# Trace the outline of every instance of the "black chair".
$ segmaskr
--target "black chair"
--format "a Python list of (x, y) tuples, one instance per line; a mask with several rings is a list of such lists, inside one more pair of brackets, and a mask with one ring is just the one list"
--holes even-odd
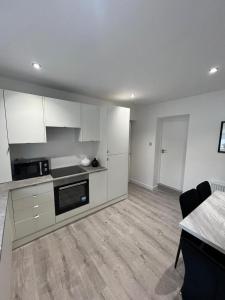
[(199, 197), (198, 193), (196, 189), (192, 189), (188, 191), (187, 191), (180, 195), (180, 198), (179, 198), (182, 215), (183, 219), (184, 218), (190, 214), (194, 209), (198, 207), (199, 203)]
[[(181, 194), (179, 200), (183, 218), (184, 218), (188, 215), (200, 204), (199, 199), (198, 193), (196, 189), (191, 189), (191, 190), (184, 192), (186, 193)], [(200, 240), (196, 238), (187, 232), (183, 230), (182, 230), (179, 244), (176, 257), (175, 263), (174, 267), (176, 268), (180, 253), (181, 247), (181, 238), (184, 238), (192, 240), (194, 244), (201, 244)]]
[(181, 291), (183, 300), (225, 300), (225, 259), (223, 254), (213, 249), (209, 255), (205, 250), (198, 247), (189, 240), (182, 238), (181, 243), (181, 247), (184, 261), (185, 269), (185, 273), (183, 285)]
[(210, 185), (208, 181), (203, 181), (205, 182), (200, 183), (196, 188), (198, 192), (200, 201), (201, 203), (205, 200), (212, 194)]

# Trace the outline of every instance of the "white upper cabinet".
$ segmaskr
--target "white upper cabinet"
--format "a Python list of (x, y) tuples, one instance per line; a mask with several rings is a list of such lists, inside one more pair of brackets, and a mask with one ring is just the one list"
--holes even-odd
[(44, 98), (44, 107), (45, 125), (51, 127), (61, 127), (76, 128), (80, 128), (80, 103), (50, 98)]
[(43, 98), (40, 96), (10, 91), (4, 91), (6, 114), (7, 125), (8, 133), (8, 139), (10, 144), (27, 143), (42, 143), (46, 142), (46, 130), (44, 125), (43, 104)]
[(130, 113), (130, 109), (128, 108), (123, 107), (109, 106), (108, 109), (108, 134), (107, 132), (108, 140), (108, 154), (111, 155), (115, 154), (128, 153), (129, 145), (129, 129)]
[(100, 139), (100, 110), (99, 106), (86, 104), (81, 104), (81, 128), (79, 140), (83, 142), (86, 141), (99, 141)]
[(11, 168), (10, 157), (8, 141), (7, 136), (7, 132), (5, 115), (5, 111), (3, 95), (3, 91), (1, 89), (0, 92), (0, 129), (1, 127), (0, 134), (0, 159), (1, 163), (0, 174), (0, 183), (6, 182), (12, 180), (11, 175)]

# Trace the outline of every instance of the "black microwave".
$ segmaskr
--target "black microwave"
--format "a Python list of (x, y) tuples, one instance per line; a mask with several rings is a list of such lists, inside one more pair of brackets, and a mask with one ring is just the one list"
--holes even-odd
[(49, 174), (49, 163), (48, 159), (44, 158), (37, 158), (35, 159), (17, 159), (13, 161), (12, 166), (12, 176), (13, 180), (19, 180), (36, 177), (47, 175)]

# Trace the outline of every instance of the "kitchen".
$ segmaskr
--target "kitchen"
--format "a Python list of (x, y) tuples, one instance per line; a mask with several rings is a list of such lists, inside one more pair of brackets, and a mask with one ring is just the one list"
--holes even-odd
[(0, 4), (0, 292), (0, 300), (182, 300), (224, 300), (225, 290), (225, 174), (224, 170), (225, 160), (225, 48), (225, 1), (135, 0), (54, 1), (2, 0)]
[[(19, 247), (29, 242), (112, 204), (126, 198), (128, 193), (128, 154), (130, 109), (112, 105), (100, 106), (55, 99), (11, 91), (1, 90), (1, 125), (3, 129), (1, 133), (1, 142), (2, 146), (1, 160), (5, 163), (0, 173), (1, 182), (10, 182), (1, 184), (1, 235), (3, 239), (1, 249), (1, 284), (4, 288), (5, 294), (4, 299), (8, 299), (10, 290), (10, 269), (11, 265), (10, 261), (12, 249)], [(57, 145), (62, 148), (60, 153), (75, 154), (72, 155), (41, 158), (34, 156), (51, 152), (55, 156)], [(78, 151), (75, 156), (76, 144), (79, 144)], [(92, 161), (85, 155), (85, 151), (91, 157)]]

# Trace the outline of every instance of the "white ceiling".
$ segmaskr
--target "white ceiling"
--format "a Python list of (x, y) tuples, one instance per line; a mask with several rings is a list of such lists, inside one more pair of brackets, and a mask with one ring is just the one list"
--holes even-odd
[[(156, 101), (163, 101), (185, 97), (213, 91), (225, 89), (225, 0), (90, 0), (18, 0), (1, 0), (0, 5), (0, 75), (32, 82), (51, 87), (85, 94), (107, 100), (121, 100), (128, 101), (131, 93), (135, 93), (136, 102), (144, 103)], [(215, 65), (221, 66), (221, 71), (213, 76), (208, 76), (208, 68)], [(32, 60), (42, 64), (43, 70), (37, 71), (31, 67)]]

